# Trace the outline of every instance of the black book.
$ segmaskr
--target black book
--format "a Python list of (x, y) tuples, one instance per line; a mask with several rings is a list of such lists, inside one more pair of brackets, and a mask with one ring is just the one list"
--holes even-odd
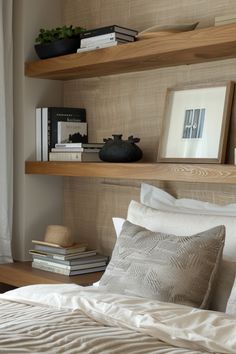
[(111, 25), (104, 27), (96, 28), (89, 30), (85, 31), (80, 34), (80, 38), (82, 39), (100, 35), (114, 32), (124, 34), (126, 34), (134, 37), (135, 36), (138, 34), (138, 31), (133, 29), (127, 28), (121, 26), (115, 25)]
[[(58, 107), (57, 107), (45, 107), (41, 108), (37, 108), (39, 118), (41, 114), (41, 160), (48, 161), (48, 155), (51, 149), (55, 147), (55, 145), (58, 141), (58, 122), (82, 122), (86, 123), (86, 110), (83, 108)], [(87, 132), (83, 135), (77, 134), (73, 136), (73, 142), (76, 143), (76, 142), (87, 143), (88, 139)]]

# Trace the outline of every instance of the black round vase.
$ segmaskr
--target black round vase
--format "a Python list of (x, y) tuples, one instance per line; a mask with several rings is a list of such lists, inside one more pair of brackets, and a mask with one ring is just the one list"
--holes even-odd
[(140, 140), (139, 138), (135, 138), (132, 136), (128, 137), (128, 140), (122, 140), (122, 136), (121, 134), (117, 135), (113, 135), (112, 134), (113, 138), (103, 139), (105, 143), (101, 150), (100, 149), (99, 155), (100, 159), (107, 162), (134, 162), (140, 160), (142, 157), (142, 151), (135, 143), (139, 142)]
[(72, 38), (66, 38), (54, 41), (54, 42), (42, 44), (36, 44), (35, 46), (35, 50), (40, 59), (47, 59), (47, 58), (59, 56), (68, 54), (75, 53), (80, 46), (80, 37), (76, 37)]

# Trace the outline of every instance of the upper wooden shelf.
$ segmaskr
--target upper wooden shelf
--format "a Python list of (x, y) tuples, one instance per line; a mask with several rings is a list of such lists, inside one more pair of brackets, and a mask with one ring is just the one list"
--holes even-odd
[(61, 80), (67, 80), (81, 78), (85, 78), (115, 74), (147, 70), (164, 67), (198, 63), (236, 57), (236, 24), (206, 28), (187, 32), (177, 33), (169, 35), (160, 35), (152, 39), (144, 39), (136, 42), (84, 53), (67, 55), (33, 62), (26, 63), (25, 68), (25, 72), (26, 76), (38, 78)]
[(185, 164), (163, 163), (97, 163), (87, 162), (38, 162), (26, 161), (25, 166), (25, 172), (28, 174), (36, 174), (60, 176), (91, 177), (102, 178), (132, 179), (141, 180), (160, 180), (171, 181), (194, 182), (232, 184), (236, 183), (236, 165), (208, 164)]

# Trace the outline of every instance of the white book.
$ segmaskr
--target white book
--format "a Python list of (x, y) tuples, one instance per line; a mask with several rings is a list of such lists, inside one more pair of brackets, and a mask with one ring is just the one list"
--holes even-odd
[(95, 44), (99, 44), (99, 42), (105, 42), (116, 41), (116, 38), (115, 33), (107, 33), (109, 34), (105, 34), (97, 36), (85, 38), (81, 39), (80, 44), (80, 48), (84, 48), (92, 45), (93, 47)]
[(59, 263), (43, 259), (35, 258), (34, 258), (33, 262), (36, 264), (40, 264), (57, 268), (64, 269), (69, 271), (74, 270), (84, 269), (97, 267), (104, 266), (106, 265), (106, 261), (101, 261), (89, 263), (80, 264), (74, 265), (70, 265)]
[(71, 147), (73, 148), (53, 148), (52, 147), (51, 152), (58, 152), (56, 153), (61, 152), (98, 152), (102, 149), (100, 148), (75, 148)]
[(41, 108), (36, 108), (36, 161), (41, 161), (42, 159), (42, 121)]
[(103, 42), (117, 41), (121, 40), (129, 42), (132, 42), (136, 39), (132, 36), (131, 36), (123, 34), (112, 32), (114, 33), (111, 33), (95, 36), (81, 39), (80, 46), (82, 48), (83, 48)]
[(57, 134), (57, 139), (58, 143), (68, 143), (72, 142), (73, 136), (78, 138), (85, 139), (87, 136), (87, 123), (85, 122), (79, 122), (59, 121), (57, 124), (57, 129), (58, 127)]
[(98, 152), (50, 152), (49, 155), (49, 161), (67, 161), (90, 162), (101, 162)]
[(42, 161), (48, 161), (48, 125), (48, 108), (46, 107), (42, 108), (41, 107), (42, 113)]
[(34, 268), (52, 272), (61, 274), (66, 275), (76, 275), (89, 273), (102, 271), (106, 269), (106, 266), (102, 266), (98, 267), (75, 270), (70, 271), (70, 270), (48, 265), (43, 264), (33, 261), (32, 263), (32, 267)]
[(97, 251), (95, 250), (86, 251), (70, 254), (65, 255), (61, 254), (48, 253), (48, 252), (41, 251), (34, 249), (30, 250), (29, 249), (29, 254), (31, 254), (33, 256), (37, 255), (39, 256), (46, 257), (50, 257), (53, 259), (64, 261), (69, 260), (80, 259), (85, 257), (94, 256), (97, 254)]
[(118, 41), (113, 40), (115, 41), (106, 42), (102, 43), (102, 42), (96, 45), (93, 44), (93, 45), (83, 48), (79, 48), (77, 49), (77, 53), (85, 52), (90, 51), (96, 50), (100, 49), (114, 46), (118, 45)]
[(55, 143), (55, 148), (76, 148), (76, 147), (80, 148), (84, 147), (82, 148), (102, 148), (104, 145), (104, 143), (67, 143), (61, 144), (57, 143), (56, 145)]

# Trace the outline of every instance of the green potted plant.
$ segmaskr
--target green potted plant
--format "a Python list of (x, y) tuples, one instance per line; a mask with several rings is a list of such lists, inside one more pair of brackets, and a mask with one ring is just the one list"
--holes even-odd
[(64, 26), (55, 28), (49, 30), (47, 29), (41, 29), (35, 41), (36, 42), (35, 47), (36, 52), (40, 59), (44, 59), (57, 56), (73, 53), (80, 47), (80, 33), (86, 30), (81, 27), (73, 27), (72, 25), (68, 26)]

